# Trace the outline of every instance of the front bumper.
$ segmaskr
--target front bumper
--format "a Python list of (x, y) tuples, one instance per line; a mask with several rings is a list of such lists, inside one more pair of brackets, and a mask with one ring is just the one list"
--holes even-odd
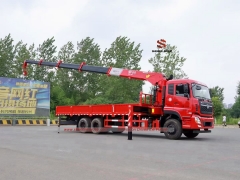
[(193, 130), (193, 133), (211, 133), (211, 130), (202, 130), (204, 131), (197, 130)]
[(214, 119), (212, 118), (201, 117), (196, 115), (193, 115), (191, 119), (191, 128), (193, 129), (197, 128), (198, 129), (213, 129), (214, 127)]

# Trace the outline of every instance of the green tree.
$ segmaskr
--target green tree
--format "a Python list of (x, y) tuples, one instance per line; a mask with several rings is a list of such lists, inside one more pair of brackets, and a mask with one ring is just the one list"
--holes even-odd
[(234, 118), (240, 118), (240, 82), (238, 82), (237, 89), (237, 95), (235, 97), (235, 102), (232, 107), (231, 110), (231, 116)]
[(232, 117), (231, 114), (232, 110), (231, 112), (232, 109), (225, 109), (223, 106), (222, 114), (225, 114), (227, 118), (231, 118)]
[(166, 77), (170, 77), (168, 76), (173, 75), (174, 79), (176, 79), (187, 78), (187, 77), (186, 73), (182, 70), (183, 65), (186, 60), (186, 58), (182, 57), (180, 57), (179, 51), (178, 51), (176, 46), (172, 46), (168, 44), (167, 43), (166, 49), (171, 50), (172, 50), (172, 52), (166, 53), (161, 52), (155, 53), (155, 55), (154, 57), (149, 59), (149, 63), (152, 64), (155, 72), (160, 72), (166, 75)]
[[(24, 60), (29, 59), (36, 59), (37, 57), (37, 50), (35, 49), (35, 45), (34, 43), (29, 46), (28, 50), (26, 50), (26, 44), (24, 44), (22, 43), (20, 47), (19, 45), (19, 50), (18, 50), (15, 58), (16, 58), (18, 69), (19, 74), (20, 74), (22, 70), (21, 70)], [(35, 72), (36, 66), (32, 65), (28, 65), (27, 68), (27, 76), (21, 76), (24, 78), (30, 80), (35, 80)]]
[(10, 34), (9, 35), (2, 39), (1, 37), (0, 42), (0, 77), (8, 77), (13, 78), (15, 77), (14, 68), (12, 68), (14, 65), (15, 47), (13, 43), (14, 40), (13, 39)]
[[(57, 47), (54, 44), (55, 40), (53, 36), (52, 38), (46, 40), (41, 44), (38, 47), (35, 52), (37, 53), (35, 54), (34, 54), (36, 59), (43, 59), (44, 61), (57, 62), (57, 59), (55, 55)], [(54, 69), (51, 67), (44, 66), (38, 67), (33, 65), (34, 75), (34, 79), (36, 80), (49, 82), (54, 83), (54, 72), (50, 70)]]
[(33, 55), (32, 49), (34, 46), (35, 45), (31, 45), (28, 49), (27, 44), (25, 44), (21, 41), (17, 43), (15, 47), (15, 52), (14, 65), (11, 67), (14, 69), (14, 73), (16, 78), (33, 79), (34, 79), (32, 75), (33, 71), (33, 67), (32, 66), (28, 66), (27, 69), (28, 76), (23, 76), (23, 71), (22, 67), (24, 60), (33, 58), (32, 57), (32, 53)]
[(221, 102), (223, 102), (224, 98), (224, 93), (223, 95), (224, 88), (220, 88), (219, 86), (214, 86), (216, 87), (211, 88), (210, 87), (211, 97), (218, 97)]
[[(68, 98), (73, 99), (72, 104), (75, 104), (74, 97), (73, 98), (74, 90), (74, 86), (73, 75), (72, 70), (59, 68), (56, 73), (56, 78), (57, 86), (61, 87), (64, 91), (67, 99)], [(58, 53), (58, 58), (64, 62), (62, 63), (72, 63), (74, 62), (75, 52), (74, 46), (72, 42), (69, 42), (63, 46)]]
[[(124, 68), (134, 70), (140, 70), (140, 66), (139, 63), (141, 59), (142, 55), (142, 51), (140, 48), (140, 44), (136, 44), (133, 42), (131, 42), (129, 38), (118, 36), (115, 40), (111, 45), (110, 49), (105, 49), (102, 58), (102, 65), (106, 67)], [(106, 99), (108, 103), (116, 103), (137, 102), (139, 99), (139, 93), (142, 89), (143, 81), (136, 80), (132, 79), (131, 80), (119, 77), (113, 77), (101, 76), (100, 86), (99, 91), (99, 95), (98, 97), (102, 99), (103, 96)]]
[[(43, 43), (38, 46), (36, 50), (34, 49), (30, 50), (32, 51), (32, 56), (33, 58), (38, 60), (42, 59), (44, 61), (53, 62), (57, 62), (57, 58), (55, 55), (57, 47), (54, 44), (55, 40), (53, 36), (52, 38), (48, 38), (47, 40), (43, 41)], [(54, 68), (46, 66), (43, 66), (37, 67), (37, 65), (32, 65), (33, 67), (33, 74), (34, 80), (44, 81), (46, 82), (50, 82), (50, 89), (51, 89), (50, 93), (50, 97), (53, 97), (54, 95), (54, 88), (56, 83), (55, 78), (55, 72)], [(54, 103), (52, 103), (56, 100), (53, 98), (51, 98), (50, 101), (50, 108), (51, 110), (55, 109)], [(34, 46), (30, 47), (33, 48), (34, 48)]]
[[(73, 71), (72, 73), (72, 77), (74, 84), (74, 90), (75, 102), (78, 104), (82, 104), (89, 99), (94, 98), (99, 90), (99, 81), (100, 75), (95, 73)], [(101, 52), (100, 48), (98, 44), (94, 42), (94, 39), (88, 37), (84, 39), (77, 43), (77, 51), (75, 54), (74, 59), (73, 59), (75, 64), (79, 64), (79, 67), (82, 62), (84, 62), (88, 65), (101, 66)]]
[[(84, 62), (89, 65), (98, 66), (102, 66), (101, 59), (101, 51), (100, 46), (96, 43), (95, 43), (93, 38), (87, 37), (79, 43), (78, 44), (78, 52), (75, 57), (77, 62), (82, 63), (80, 62)], [(100, 78), (100, 74), (96, 73), (94, 73), (84, 72), (82, 75), (82, 82), (83, 80), (82, 86), (84, 83), (85, 87), (84, 91), (87, 92), (87, 96), (89, 99), (94, 98), (95, 98), (99, 90), (100, 86), (99, 82)]]
[(51, 97), (50, 105), (50, 109), (51, 113), (54, 113), (55, 111), (56, 106), (67, 105), (72, 105), (74, 102), (73, 98), (67, 98), (66, 91), (61, 87), (57, 85), (53, 85), (55, 86), (52, 86), (51, 91), (50, 97)]
[(238, 96), (236, 100), (231, 109), (231, 116), (234, 118), (240, 118), (240, 96)]
[(213, 97), (212, 99), (214, 110), (214, 117), (216, 117), (220, 116), (223, 111), (223, 105), (221, 101), (218, 97)]

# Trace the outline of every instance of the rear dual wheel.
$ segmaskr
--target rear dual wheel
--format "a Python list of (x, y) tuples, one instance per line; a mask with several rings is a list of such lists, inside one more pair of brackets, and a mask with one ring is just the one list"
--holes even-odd
[[(110, 130), (108, 128), (104, 128), (104, 126), (103, 119), (101, 118), (94, 118), (91, 122), (91, 131), (95, 134), (106, 133)], [(122, 128), (115, 128), (111, 130), (114, 134), (119, 133), (121, 133), (126, 129)]]
[[(83, 133), (90, 132), (94, 133), (95, 134), (106, 133), (111, 129), (105, 128), (104, 127), (104, 122), (102, 118), (94, 118), (93, 120), (89, 119), (91, 118), (85, 117), (79, 120), (77, 128), (79, 132)], [(126, 128), (115, 128), (113, 129), (110, 130), (115, 134), (118, 133), (122, 133), (125, 129)]]
[(90, 127), (91, 129), (91, 119), (87, 117), (83, 118), (81, 118), (78, 123), (77, 130), (78, 128), (78, 131), (82, 133), (91, 132)]
[(105, 128), (104, 129), (103, 119), (101, 118), (94, 118), (91, 123), (91, 127), (92, 133), (96, 134), (105, 133), (109, 131)]
[(103, 126), (103, 119), (99, 118), (94, 118), (92, 121), (90, 118), (86, 117), (85, 118), (81, 118), (78, 123), (78, 131), (82, 133), (91, 132), (95, 134), (97, 134), (101, 133), (106, 132), (106, 130)]

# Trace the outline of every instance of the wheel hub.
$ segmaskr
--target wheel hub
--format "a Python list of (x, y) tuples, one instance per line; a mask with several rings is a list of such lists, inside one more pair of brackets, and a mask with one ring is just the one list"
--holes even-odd
[(86, 123), (82, 122), (81, 121), (80, 126), (81, 128), (85, 128), (86, 127)]
[(96, 131), (99, 130), (99, 124), (98, 123), (94, 123), (93, 125), (93, 129)]
[(174, 134), (176, 131), (176, 129), (174, 125), (172, 124), (170, 124), (167, 128), (168, 130), (169, 135), (170, 134)]

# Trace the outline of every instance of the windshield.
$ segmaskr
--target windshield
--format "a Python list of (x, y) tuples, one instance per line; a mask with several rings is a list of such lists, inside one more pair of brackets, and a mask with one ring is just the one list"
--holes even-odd
[(192, 84), (192, 88), (193, 96), (196, 98), (198, 98), (211, 99), (210, 94), (208, 87), (202, 85), (196, 84)]

